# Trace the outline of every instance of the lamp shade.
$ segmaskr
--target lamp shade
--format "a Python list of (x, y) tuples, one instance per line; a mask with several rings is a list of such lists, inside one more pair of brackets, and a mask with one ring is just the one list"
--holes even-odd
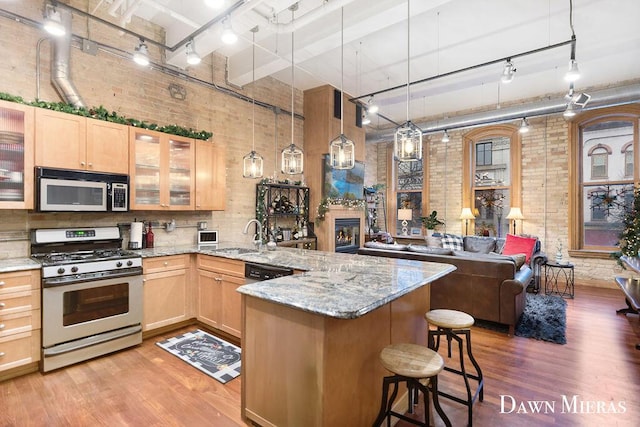
[(405, 221), (411, 221), (413, 212), (412, 209), (398, 209), (398, 220)]
[(524, 218), (520, 208), (518, 207), (511, 207), (509, 212), (506, 218), (512, 220), (523, 220)]
[(471, 208), (463, 208), (461, 214), (460, 219), (465, 220), (470, 220), (475, 219), (475, 217), (471, 210)]

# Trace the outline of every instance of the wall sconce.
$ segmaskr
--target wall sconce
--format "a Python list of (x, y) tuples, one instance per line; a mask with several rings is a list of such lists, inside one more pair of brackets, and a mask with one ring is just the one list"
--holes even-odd
[(411, 221), (413, 212), (412, 209), (398, 209), (398, 220), (402, 221), (402, 233), (403, 237), (408, 235), (408, 221)]
[(515, 236), (516, 232), (516, 223), (517, 219), (523, 221), (524, 217), (519, 207), (511, 207), (509, 212), (506, 218), (510, 220), (513, 220), (513, 233)]
[(474, 220), (475, 218), (474, 214), (472, 213), (471, 208), (463, 208), (461, 214), (460, 219), (465, 221), (465, 235), (468, 235), (468, 228), (469, 220)]

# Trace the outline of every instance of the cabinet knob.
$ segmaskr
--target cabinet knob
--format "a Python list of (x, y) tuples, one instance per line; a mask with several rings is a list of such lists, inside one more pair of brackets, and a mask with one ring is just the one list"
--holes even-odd
[(0, 286), (6, 285), (5, 284), (5, 282), (4, 281), (0, 281)]
[(4, 302), (0, 302), (0, 309), (4, 308), (6, 305)]
[(0, 357), (3, 357), (7, 354), (5, 352), (0, 352)]
[(168, 266), (169, 263), (165, 261), (164, 264), (164, 266)]
[(0, 330), (5, 329), (6, 325), (4, 324), (0, 324)]
[(223, 279), (219, 277), (215, 277), (214, 280), (218, 282), (222, 282)]
[(85, 162), (80, 162), (81, 167), (82, 166), (85, 166)]
[(90, 162), (89, 164), (88, 162), (88, 167), (92, 168), (93, 166), (94, 165)]

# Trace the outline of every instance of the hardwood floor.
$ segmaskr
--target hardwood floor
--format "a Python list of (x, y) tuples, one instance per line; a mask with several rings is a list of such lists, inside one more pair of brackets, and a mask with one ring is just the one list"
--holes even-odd
[[(473, 351), (485, 374), (485, 398), (474, 405), (474, 426), (635, 426), (640, 415), (640, 353), (634, 346), (640, 339), (640, 323), (637, 315), (616, 315), (615, 310), (624, 306), (624, 298), (619, 290), (583, 287), (577, 286), (575, 300), (568, 300), (567, 321), (567, 345), (560, 345), (507, 335), (476, 327), (472, 328)], [(245, 426), (240, 416), (240, 397), (241, 377), (223, 385), (158, 347), (155, 342), (175, 335), (175, 332), (148, 339), (137, 347), (45, 374), (35, 373), (0, 383), (0, 426)], [(462, 405), (442, 399), (443, 408), (455, 426), (466, 426), (466, 411)], [(460, 377), (446, 373), (441, 375), (440, 386), (452, 392), (462, 392)], [(530, 409), (529, 401), (548, 402), (540, 414)], [(563, 396), (574, 404), (563, 412)], [(436, 426), (444, 425), (436, 415)], [(177, 332), (196, 329), (190, 326)], [(416, 416), (423, 413), (419, 405)], [(456, 362), (445, 358), (446, 364)], [(397, 426), (409, 426), (404, 421)]]

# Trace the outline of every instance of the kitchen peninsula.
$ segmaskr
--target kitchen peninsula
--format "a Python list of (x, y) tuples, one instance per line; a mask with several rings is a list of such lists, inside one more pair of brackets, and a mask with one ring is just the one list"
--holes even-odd
[(454, 265), (301, 250), (279, 251), (250, 254), (253, 262), (266, 262), (307, 271), (301, 274), (245, 285), (237, 290), (243, 294), (243, 362), (242, 415), (262, 426), (363, 426), (372, 424), (380, 406), (382, 378), (388, 374), (378, 361), (379, 351), (389, 343), (410, 342), (426, 345), (426, 325), (424, 314), (429, 308), (429, 283), (455, 270)]

